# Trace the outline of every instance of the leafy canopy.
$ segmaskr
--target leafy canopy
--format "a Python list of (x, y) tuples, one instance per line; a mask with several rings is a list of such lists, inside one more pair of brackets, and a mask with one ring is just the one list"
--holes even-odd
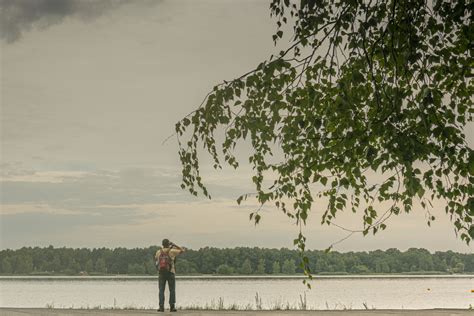
[[(239, 140), (248, 140), (253, 148), (249, 161), (255, 171), (252, 179), (256, 189), (256, 197), (261, 204), (272, 203), (301, 225), (306, 223), (310, 211), (317, 198), (327, 202), (321, 223), (332, 224), (338, 212), (348, 209), (362, 214), (363, 234), (386, 229), (385, 220), (392, 215), (412, 211), (415, 204), (420, 204), (428, 213), (428, 225), (434, 218), (429, 212), (433, 199), (446, 199), (446, 212), (451, 218), (457, 234), (467, 243), (474, 238), (473, 218), (474, 214), (474, 153), (465, 140), (464, 129), (473, 118), (472, 49), (474, 30), (472, 22), (473, 3), (464, 1), (380, 0), (302, 0), (298, 3), (287, 0), (271, 0), (270, 9), (278, 27), (273, 37), (275, 43), (285, 36), (283, 31), (292, 30), (290, 46), (236, 79), (216, 85), (196, 110), (176, 124), (180, 157), (183, 169), (182, 186), (196, 196), (199, 190), (210, 197), (201, 177), (197, 152), (201, 143), (215, 161), (214, 168), (220, 168), (223, 161), (236, 168), (240, 166), (233, 153)], [(368, 172), (383, 176), (383, 180), (373, 186), (368, 180)], [(301, 250), (305, 250), (305, 237), (301, 232), (294, 242)], [(284, 153), (282, 160), (276, 163), (273, 155), (276, 151)], [(257, 211), (249, 215), (257, 223), (261, 218)], [(224, 135), (222, 142), (217, 142), (217, 135)], [(307, 258), (303, 258), (303, 265), (307, 268)], [(266, 185), (266, 179), (271, 179), (272, 185)], [(248, 195), (238, 198), (239, 203)]]

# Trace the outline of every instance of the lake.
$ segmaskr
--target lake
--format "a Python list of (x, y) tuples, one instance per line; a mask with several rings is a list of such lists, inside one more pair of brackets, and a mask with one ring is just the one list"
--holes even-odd
[[(219, 306), (227, 308), (234, 304), (239, 308), (263, 309), (286, 308), (301, 308), (306, 300), (307, 309), (362, 309), (366, 308), (389, 309), (465, 308), (474, 305), (474, 275), (464, 276), (331, 276), (316, 276), (312, 283), (312, 289), (308, 290), (302, 283), (302, 279), (295, 277), (270, 278), (264, 277), (237, 277), (227, 278), (205, 277), (183, 277), (177, 279), (177, 306), (184, 308), (198, 307), (218, 308)], [(105, 308), (157, 308), (158, 302), (157, 278), (149, 277), (0, 277), (0, 307)]]

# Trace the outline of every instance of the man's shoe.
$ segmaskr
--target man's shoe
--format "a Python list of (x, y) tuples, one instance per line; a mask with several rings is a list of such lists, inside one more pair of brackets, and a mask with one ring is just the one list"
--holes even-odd
[(171, 306), (170, 308), (170, 312), (177, 312), (177, 308), (176, 310), (175, 306)]
[(159, 307), (161, 308), (157, 309), (158, 312), (164, 312), (164, 307)]

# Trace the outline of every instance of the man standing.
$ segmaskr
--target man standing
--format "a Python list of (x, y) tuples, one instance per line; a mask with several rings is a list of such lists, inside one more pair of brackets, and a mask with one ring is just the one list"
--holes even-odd
[(155, 260), (156, 266), (159, 272), (159, 307), (158, 311), (164, 312), (165, 290), (166, 283), (168, 283), (168, 286), (170, 294), (169, 302), (170, 306), (170, 311), (175, 312), (177, 311), (175, 307), (176, 300), (175, 285), (175, 272), (176, 274), (175, 263), (176, 257), (180, 254), (185, 251), (185, 249), (176, 245), (167, 239), (162, 240), (162, 248), (156, 252), (155, 256)]

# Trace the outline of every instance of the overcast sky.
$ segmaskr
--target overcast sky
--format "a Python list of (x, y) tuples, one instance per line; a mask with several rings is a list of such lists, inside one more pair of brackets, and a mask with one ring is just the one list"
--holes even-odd
[[(240, 194), (252, 191), (249, 169), (244, 166), (242, 171), (206, 172), (213, 199), (195, 198), (180, 189), (180, 172), (176, 141), (172, 139), (163, 145), (163, 140), (173, 133), (175, 122), (194, 109), (214, 84), (246, 72), (275, 51), (271, 37), (275, 28), (269, 14), (268, 1), (223, 0), (207, 1), (140, 1), (18, 0), (0, 2), (1, 15), (1, 248), (18, 248), (23, 246), (138, 247), (159, 244), (161, 239), (167, 237), (178, 243), (194, 248), (206, 246), (225, 247), (241, 246), (290, 247), (299, 230), (286, 216), (272, 208), (264, 209), (262, 223), (256, 227), (247, 217), (256, 206), (252, 201), (237, 207), (235, 200)], [(391, 219), (387, 230), (374, 237), (353, 236), (336, 247), (339, 251), (419, 247), (437, 250), (473, 251), (455, 237), (453, 227), (439, 203), (435, 203), (437, 219), (429, 229), (425, 220), (426, 214), (421, 211)], [(315, 205), (306, 232), (310, 248), (322, 249), (346, 235), (340, 229), (320, 226), (321, 205)], [(341, 215), (339, 223), (351, 228), (360, 228), (362, 224), (359, 216)]]

